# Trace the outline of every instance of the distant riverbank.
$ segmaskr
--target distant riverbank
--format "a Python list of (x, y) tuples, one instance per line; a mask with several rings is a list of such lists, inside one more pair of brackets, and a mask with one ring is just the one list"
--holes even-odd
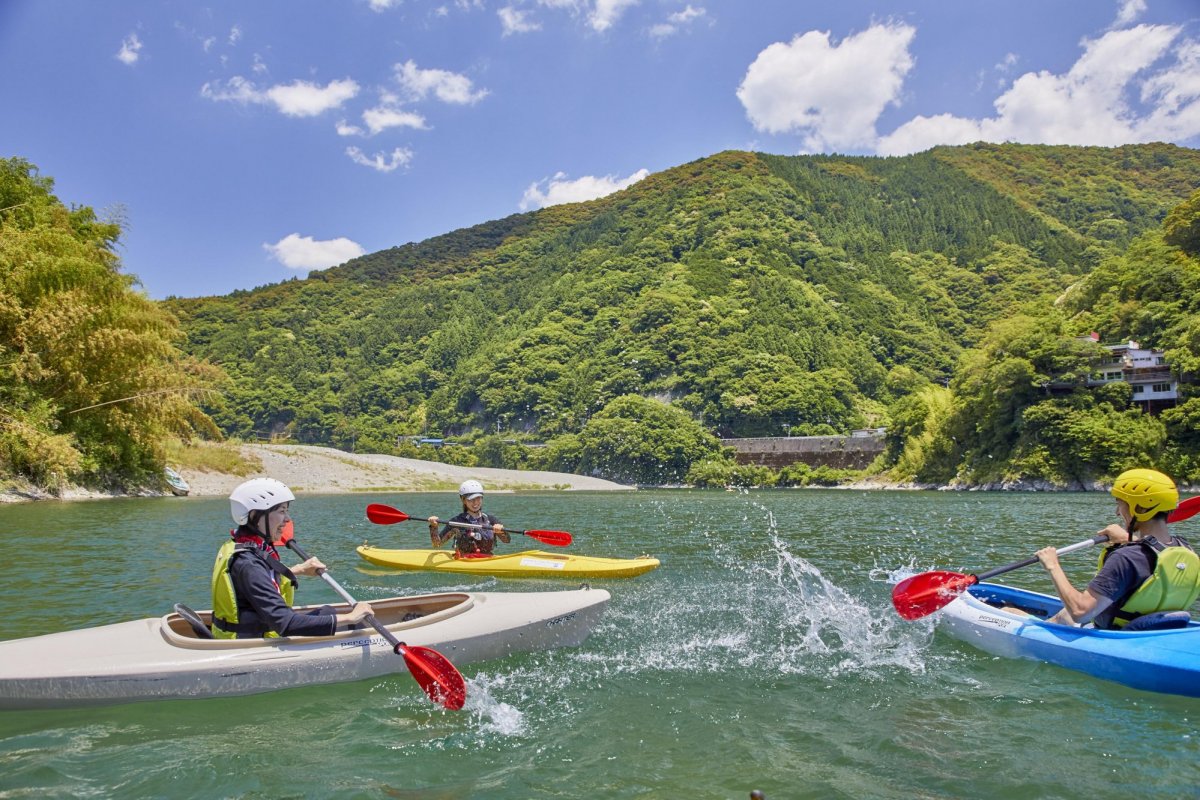
[[(455, 491), (462, 481), (472, 477), (482, 481), (488, 491), (527, 491), (550, 490), (575, 491), (620, 491), (634, 488), (602, 479), (560, 472), (511, 470), (479, 467), (466, 467), (385, 455), (350, 453), (331, 448), (299, 445), (242, 444), (238, 446), (248, 462), (261, 463), (261, 468), (248, 476), (176, 467), (190, 488), (189, 496), (227, 496), (234, 487), (249, 478), (264, 476), (280, 479), (298, 494), (337, 494), (374, 491), (405, 492), (436, 491)], [(107, 493), (76, 487), (65, 487), (60, 495), (38, 487), (13, 487), (0, 495), (0, 502), (19, 502), (43, 499), (94, 499), (118, 496), (142, 496), (169, 493), (165, 490), (122, 493)]]

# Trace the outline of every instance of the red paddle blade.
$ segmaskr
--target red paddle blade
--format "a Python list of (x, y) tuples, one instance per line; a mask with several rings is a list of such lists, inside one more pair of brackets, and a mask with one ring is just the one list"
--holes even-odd
[(389, 506), (381, 504), (369, 504), (366, 510), (367, 516), (370, 521), (377, 524), (393, 524), (406, 521), (410, 518), (407, 514)]
[(1168, 523), (1182, 522), (1200, 512), (1200, 496), (1189, 498), (1181, 502), (1178, 507), (1170, 512), (1167, 519)]
[(978, 582), (977, 576), (944, 571), (933, 571), (917, 575), (900, 582), (895, 587), (892, 594), (893, 605), (900, 616), (907, 620), (914, 620), (928, 615), (946, 606), (970, 586)]
[(273, 542), (274, 545), (279, 546), (281, 545), (286, 546), (294, 539), (294, 526), (293, 521), (289, 519), (283, 526), (280, 533), (279, 539)]
[(455, 666), (444, 656), (432, 648), (397, 644), (395, 650), (403, 657), (408, 668), (430, 699), (450, 710), (461, 710), (465, 704), (466, 694), (465, 681)]
[(571, 544), (573, 540), (572, 535), (568, 532), (564, 531), (544, 530), (527, 530), (522, 532), (523, 534), (546, 544), (554, 546), (566, 546)]

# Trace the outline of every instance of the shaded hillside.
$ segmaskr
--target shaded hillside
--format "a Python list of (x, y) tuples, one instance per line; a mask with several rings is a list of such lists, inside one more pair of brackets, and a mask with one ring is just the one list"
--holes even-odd
[(1048, 304), (1104, 258), (1120, 252), (1135, 236), (1152, 229), (1200, 183), (1200, 153), (1167, 145), (1103, 148), (978, 145), (934, 150), (905, 158), (781, 157), (729, 151), (652, 175), (627, 190), (593, 202), (543, 209), (365, 256), (310, 278), (223, 297), (167, 301), (187, 332), (190, 352), (224, 366), (234, 383), (214, 416), (229, 433), (285, 431), (300, 441), (390, 452), (400, 437), (420, 434), (480, 437), (486, 433), (570, 444), (597, 414), (622, 396), (637, 395), (669, 401), (702, 428), (723, 435), (833, 432), (887, 421), (886, 405), (914, 387), (909, 375), (945, 384), (962, 349), (978, 342), (991, 322), (1030, 304)]

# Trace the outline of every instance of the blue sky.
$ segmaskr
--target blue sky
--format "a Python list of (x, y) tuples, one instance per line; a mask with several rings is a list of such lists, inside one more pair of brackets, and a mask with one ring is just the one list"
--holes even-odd
[(0, 0), (0, 157), (24, 157), (53, 179), (63, 202), (92, 206), (125, 226), (121, 260), (152, 298), (222, 294), (308, 274), (359, 255), (546, 205), (601, 196), (661, 170), (729, 148), (781, 153), (902, 154), (975, 140), (1106, 145), (1162, 140), (1200, 148), (1200, 4), (1193, 0), (982, 0), (889, 2), (770, 0), (267, 0), (207, 3), (190, 0)]

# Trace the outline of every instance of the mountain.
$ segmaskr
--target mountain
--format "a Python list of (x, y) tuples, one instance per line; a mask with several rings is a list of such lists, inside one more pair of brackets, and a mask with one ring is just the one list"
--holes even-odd
[[(975, 144), (895, 158), (770, 155), (729, 151), (651, 175), (628, 189), (597, 200), (520, 214), (361, 257), (310, 277), (224, 296), (164, 301), (186, 331), (186, 353), (222, 366), (231, 378), (222, 401), (207, 409), (225, 432), (243, 437), (283, 432), (296, 440), (362, 450), (405, 452), (408, 437), (426, 435), (472, 441), (498, 467), (519, 459), (561, 460), (553, 466), (599, 469), (603, 459), (583, 459), (591, 435), (599, 448), (619, 449), (600, 422), (652, 413), (644, 400), (667, 403), (675, 415), (656, 424), (678, 431), (694, 426), (708, 437), (840, 432), (890, 422), (890, 405), (921, 386), (950, 383), (962, 352), (981, 345), (991, 326), (1032, 306), (1049, 307), (1081, 279), (1159, 226), (1200, 184), (1200, 152), (1161, 143), (1110, 148)], [(544, 454), (505, 450), (506, 440), (550, 443)], [(698, 440), (659, 461), (691, 458), (712, 446)], [(654, 436), (650, 422), (620, 436)], [(471, 458), (447, 448), (446, 458)]]

